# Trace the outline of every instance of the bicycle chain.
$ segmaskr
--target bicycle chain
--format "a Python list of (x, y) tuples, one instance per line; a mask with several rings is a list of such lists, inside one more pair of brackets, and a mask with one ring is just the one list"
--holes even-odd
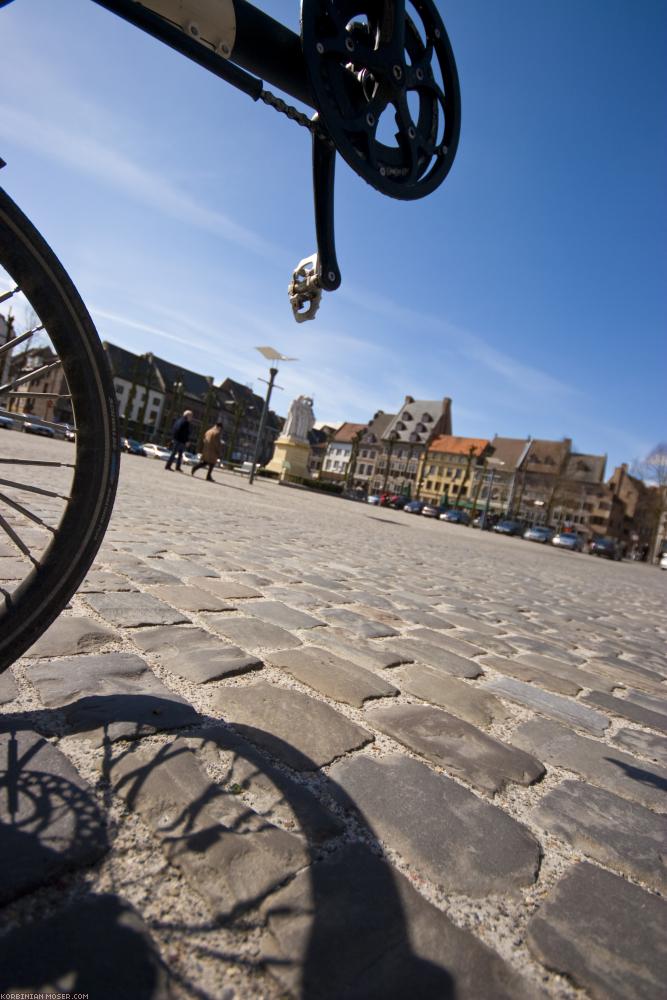
[(263, 89), (258, 98), (270, 107), (282, 114), (286, 115), (288, 119), (295, 122), (302, 127), (306, 128), (309, 132), (328, 144), (332, 149), (335, 145), (328, 131), (320, 124), (318, 114), (312, 119), (271, 92)]

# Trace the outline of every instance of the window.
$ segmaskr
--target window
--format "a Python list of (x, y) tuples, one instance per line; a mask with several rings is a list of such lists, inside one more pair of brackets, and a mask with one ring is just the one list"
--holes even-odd
[(462, 469), (459, 468), (454, 471), (454, 478), (456, 479), (460, 479), (463, 473)]
[(430, 491), (432, 490), (433, 486), (432, 480), (428, 480), (426, 484), (426, 489)]
[(435, 474), (436, 470), (436, 466), (434, 465), (430, 465), (428, 469), (428, 474), (431, 475)]

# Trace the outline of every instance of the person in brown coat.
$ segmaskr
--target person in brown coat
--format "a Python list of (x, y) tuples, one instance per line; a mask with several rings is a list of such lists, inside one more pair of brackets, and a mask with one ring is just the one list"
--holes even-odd
[(212, 471), (221, 455), (222, 443), (221, 438), (222, 426), (222, 422), (217, 422), (215, 425), (205, 432), (203, 442), (201, 457), (201, 461), (197, 464), (193, 466), (191, 470), (193, 477), (198, 470), (207, 466), (208, 468), (206, 479), (213, 482)]

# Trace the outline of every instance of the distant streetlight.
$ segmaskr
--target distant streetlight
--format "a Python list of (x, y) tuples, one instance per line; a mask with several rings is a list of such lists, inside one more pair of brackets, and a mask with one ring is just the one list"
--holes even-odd
[(487, 458), (487, 467), (491, 465), (491, 471), (490, 478), (488, 481), (488, 489), (483, 517), (483, 525), (486, 526), (489, 510), (492, 490), (495, 476), (497, 469), (504, 466), (505, 462), (499, 459)]
[[(270, 377), (268, 381), (263, 379), (259, 380), (267, 383), (267, 391), (261, 414), (257, 437), (248, 480), (249, 484), (252, 485), (254, 481), (256, 467), (271, 396), (275, 381), (275, 378), (278, 373), (278, 369), (272, 366), (269, 370)], [(267, 360), (274, 361), (295, 361), (299, 359), (284, 356), (274, 348), (269, 346), (255, 347)]]

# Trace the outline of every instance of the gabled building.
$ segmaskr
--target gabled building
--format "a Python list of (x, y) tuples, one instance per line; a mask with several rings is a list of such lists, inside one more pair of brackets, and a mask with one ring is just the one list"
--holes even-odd
[[(215, 411), (212, 422), (217, 419), (223, 423), (223, 453), (226, 461), (240, 463), (252, 460), (255, 453), (264, 400), (252, 391), (250, 387), (227, 377), (216, 391)], [(258, 454), (258, 465), (264, 465), (269, 462), (273, 453), (275, 442), (283, 425), (283, 420), (273, 411), (269, 410), (266, 417)]]
[(550, 524), (558, 486), (563, 480), (572, 442), (568, 437), (561, 440), (530, 439), (527, 450), (523, 455), (516, 470), (514, 486), (508, 511), (510, 515), (529, 521)]
[(413, 495), (417, 487), (419, 462), (431, 440), (438, 435), (452, 434), (451, 399), (446, 397), (441, 400), (416, 400), (410, 396), (406, 396), (401, 407), (382, 435), (383, 451), (378, 457), (371, 487), (374, 491)]
[(419, 461), (417, 495), (428, 502), (445, 507), (472, 507), (475, 494), (475, 472), (478, 467), (483, 467), (484, 458), (490, 453), (490, 440), (449, 435), (437, 435), (431, 440)]
[[(264, 401), (247, 386), (227, 378), (217, 387), (212, 377), (201, 375), (151, 354), (137, 355), (108, 342), (104, 343), (118, 402), (121, 432), (125, 436), (169, 444), (173, 422), (187, 409), (193, 412), (191, 448), (200, 451), (204, 432), (218, 420), (223, 423), (224, 456), (235, 463), (253, 459)], [(261, 465), (269, 460), (275, 440), (280, 432), (283, 420), (270, 410), (266, 418), (258, 460)]]
[(664, 511), (663, 487), (647, 485), (643, 480), (629, 473), (627, 464), (622, 464), (615, 469), (607, 484), (611, 493), (612, 507), (605, 533), (621, 541), (627, 554), (645, 551), (652, 557), (656, 547), (656, 540), (664, 527), (661, 523)]
[(504, 514), (511, 509), (517, 483), (517, 474), (530, 448), (530, 439), (517, 439), (495, 435), (491, 442), (488, 450), (483, 457), (481, 466), (475, 466), (473, 470), (473, 480), (471, 492), (480, 508), (486, 509), (488, 499), (489, 512), (495, 514)]
[(360, 440), (367, 425), (349, 422), (344, 422), (331, 438), (328, 444), (324, 457), (320, 478), (335, 481), (347, 481), (349, 472), (351, 473), (355, 466)]
[(368, 494), (371, 490), (371, 485), (375, 480), (378, 458), (384, 448), (382, 437), (396, 415), (378, 411), (366, 426), (359, 443), (358, 453), (353, 474), (353, 484), (355, 488), (363, 490)]
[(337, 429), (335, 426), (325, 424), (320, 427), (315, 427), (308, 432), (309, 453), (307, 467), (309, 479), (319, 479), (321, 475), (322, 467), (329, 442)]

